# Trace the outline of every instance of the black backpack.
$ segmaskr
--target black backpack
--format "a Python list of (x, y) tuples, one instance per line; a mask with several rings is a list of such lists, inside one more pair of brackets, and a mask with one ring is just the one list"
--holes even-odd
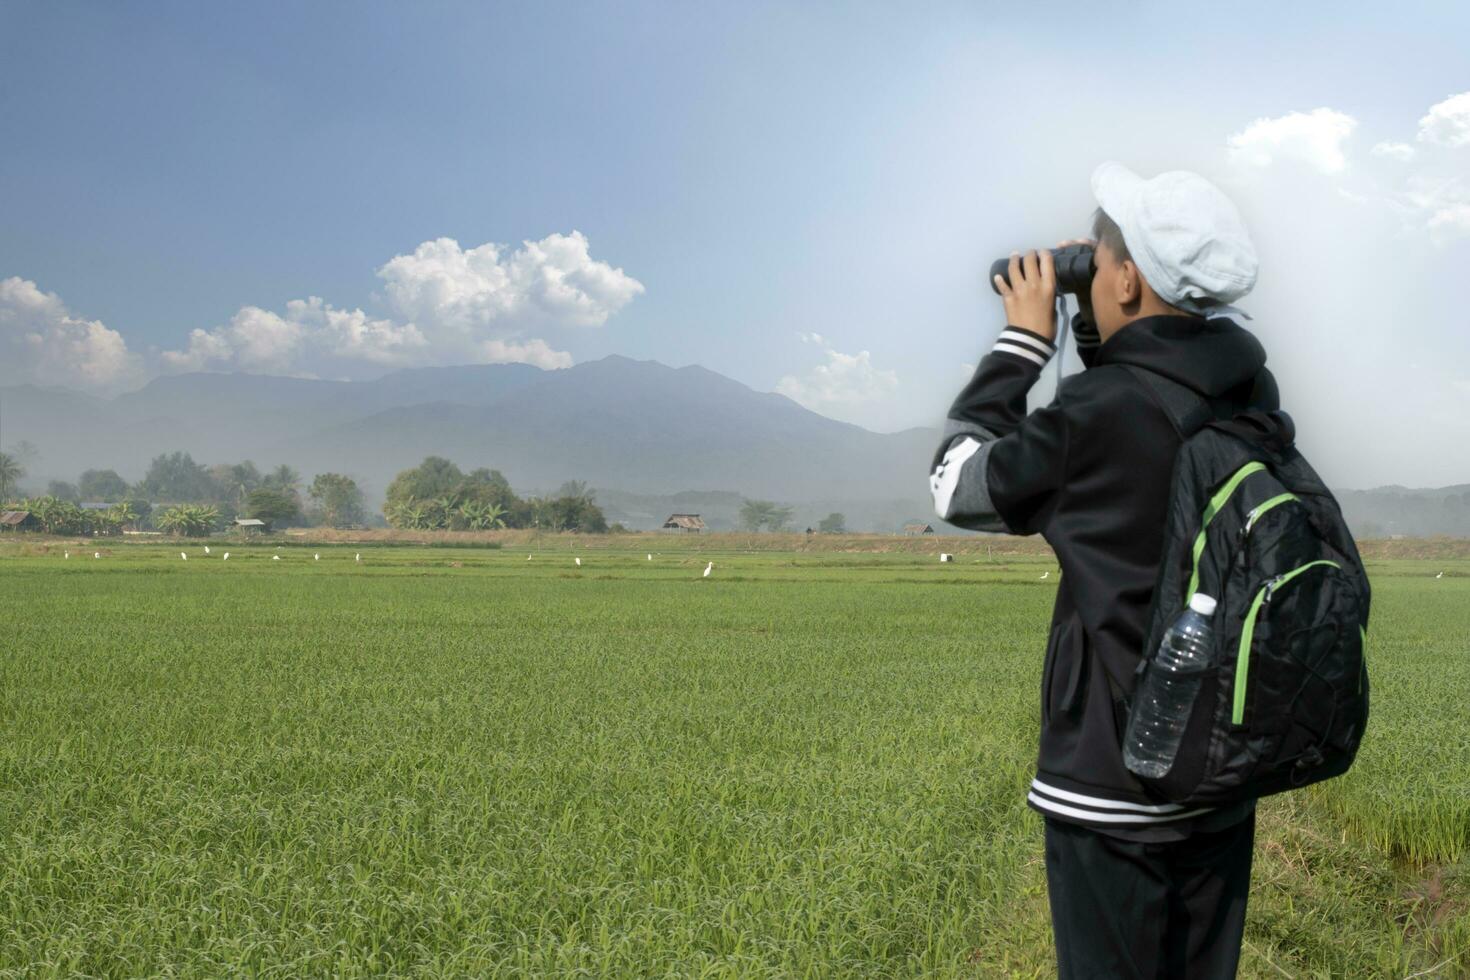
[(1171, 771), (1159, 780), (1141, 780), (1162, 797), (1181, 804), (1218, 805), (1277, 793), (1341, 774), (1353, 762), (1368, 719), (1369, 691), (1365, 656), (1371, 587), (1337, 501), (1294, 445), (1294, 425), (1284, 411), (1247, 411), (1222, 420), (1201, 396), (1170, 378), (1128, 366), (1163, 403), (1184, 438), (1173, 471), (1164, 554), (1157, 577), (1144, 655), (1133, 679), (1136, 691), (1165, 633), (1196, 591), (1218, 600), (1212, 619), (1216, 666), (1206, 674)]

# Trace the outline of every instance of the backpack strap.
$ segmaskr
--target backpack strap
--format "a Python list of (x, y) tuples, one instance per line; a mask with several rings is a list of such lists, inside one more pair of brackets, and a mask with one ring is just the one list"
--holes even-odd
[(1137, 377), (1163, 406), (1184, 440), (1216, 418), (1216, 413), (1204, 397), (1188, 387), (1161, 374), (1134, 364), (1121, 365)]

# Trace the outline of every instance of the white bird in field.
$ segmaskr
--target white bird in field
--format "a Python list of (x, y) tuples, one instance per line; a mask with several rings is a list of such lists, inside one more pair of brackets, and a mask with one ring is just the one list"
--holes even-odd
[(711, 560), (703, 572), (702, 577), (707, 579), (710, 575), (713, 567), (713, 563)]
[(355, 555), (355, 559), (356, 563), (361, 561), (361, 557), (360, 553), (356, 553)]
[(314, 556), (314, 560), (320, 560), (320, 557), (319, 553), (315, 553)]
[(532, 560), (532, 555), (528, 553), (527, 559), (526, 559), (528, 562)]
[(183, 552), (181, 552), (181, 559), (183, 560), (187, 560), (187, 554)]
[(1441, 579), (1443, 576), (1443, 572), (1441, 571), (1434, 577), (1437, 579)]
[(653, 556), (650, 552), (647, 556), (647, 561), (651, 561)]
[(580, 557), (576, 557), (574, 560), (576, 565), (580, 567), (582, 563)]
[(64, 552), (64, 559), (69, 559), (69, 551), (65, 551), (67, 552)]
[(1049, 570), (1048, 572), (1044, 572), (1042, 576), (1040, 576), (1040, 579), (1043, 580), (1047, 579), (1049, 576)]
[(228, 552), (224, 552), (222, 560), (228, 560), (230, 553)]
[(211, 553), (209, 546), (205, 545), (203, 548), (205, 554), (207, 555)]
[(100, 559), (100, 552), (94, 552), (94, 559)]
[(273, 555), (272, 558), (273, 560), (278, 561), (280, 560), (280, 556), (278, 555)]

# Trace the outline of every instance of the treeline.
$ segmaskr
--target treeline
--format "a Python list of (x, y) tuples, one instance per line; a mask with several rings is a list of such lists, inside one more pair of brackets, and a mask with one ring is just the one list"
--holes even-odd
[[(362, 493), (351, 477), (332, 473), (318, 474), (309, 486), (304, 486), (299, 472), (284, 464), (263, 473), (252, 461), (207, 466), (197, 463), (187, 451), (155, 456), (141, 480), (131, 484), (112, 469), (88, 469), (75, 482), (52, 480), (43, 495), (14, 501), (14, 489), (26, 471), (13, 456), (0, 455), (0, 501), (33, 514), (44, 530), (54, 533), (108, 534), (127, 527), (150, 528), (190, 535), (206, 534), (241, 517), (260, 519), (275, 527), (309, 524), (339, 525), (360, 523), (367, 518)], [(82, 504), (112, 504), (105, 509), (85, 509)]]
[(601, 533), (621, 529), (621, 524), (610, 527), (585, 482), (568, 480), (554, 495), (519, 497), (499, 470), (480, 468), (465, 474), (452, 460), (430, 455), (417, 467), (399, 472), (389, 486), (383, 513), (391, 526), (407, 529), (489, 530), (499, 528), (539, 528), (544, 530)]
[[(50, 481), (46, 494), (19, 500), (12, 499), (18, 482), (26, 473), (13, 456), (0, 455), (0, 505), (31, 512), (41, 529), (51, 533), (108, 534), (127, 528), (151, 528), (189, 536), (206, 535), (241, 518), (256, 518), (275, 528), (306, 525), (357, 526), (369, 519), (363, 493), (350, 475), (318, 473), (308, 487), (294, 468), (284, 464), (263, 472), (252, 461), (204, 466), (183, 451), (155, 456), (141, 480), (131, 484), (111, 469), (89, 469), (74, 482)], [(610, 526), (586, 483), (568, 480), (552, 495), (519, 496), (499, 470), (480, 468), (467, 473), (446, 458), (430, 456), (415, 468), (401, 471), (390, 484), (382, 512), (388, 523), (397, 528), (468, 530), (506, 528), (535, 528), (595, 533), (623, 530), (621, 525)]]

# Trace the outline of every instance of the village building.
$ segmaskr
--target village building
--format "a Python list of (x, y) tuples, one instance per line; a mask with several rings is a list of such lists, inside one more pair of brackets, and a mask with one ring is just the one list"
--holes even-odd
[(932, 525), (920, 522), (907, 523), (903, 526), (902, 533), (909, 536), (924, 534), (931, 534), (935, 533)]
[(0, 531), (36, 531), (40, 529), (40, 522), (29, 511), (21, 510), (0, 511)]
[(661, 530), (678, 531), (693, 533), (698, 533), (704, 531), (706, 527), (699, 514), (671, 514), (662, 525)]
[(269, 523), (260, 519), (252, 518), (236, 518), (234, 524), (237, 530), (244, 534), (265, 533), (270, 532), (270, 527)]

